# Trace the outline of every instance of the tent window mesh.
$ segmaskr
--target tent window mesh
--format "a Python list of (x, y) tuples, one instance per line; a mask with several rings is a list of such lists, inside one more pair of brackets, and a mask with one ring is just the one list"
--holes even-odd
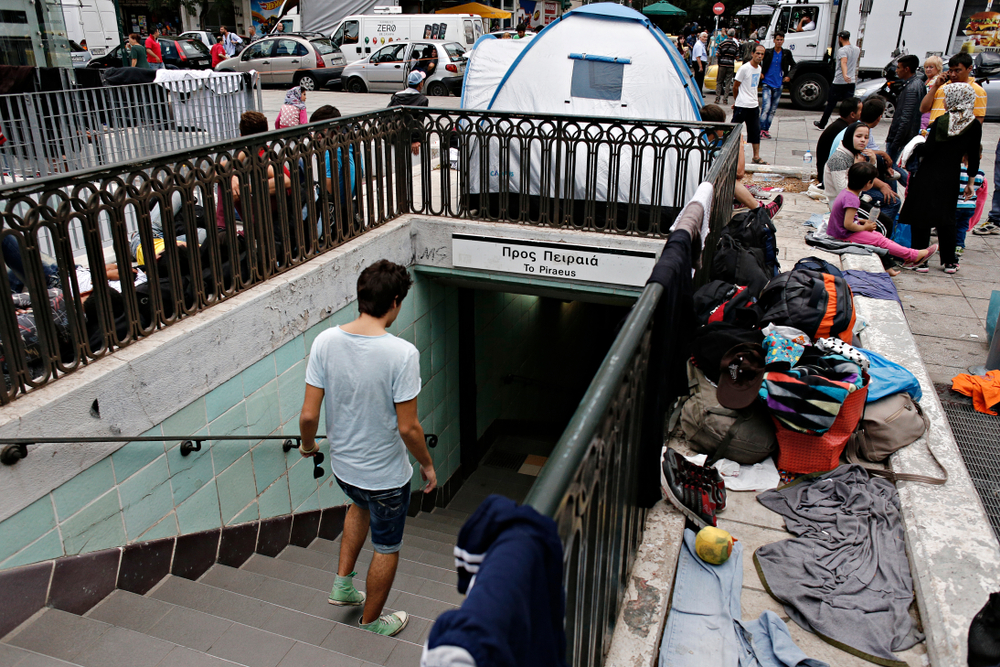
[(585, 60), (574, 60), (571, 87), (571, 97), (605, 100), (621, 100), (624, 67), (624, 63), (619, 63)]

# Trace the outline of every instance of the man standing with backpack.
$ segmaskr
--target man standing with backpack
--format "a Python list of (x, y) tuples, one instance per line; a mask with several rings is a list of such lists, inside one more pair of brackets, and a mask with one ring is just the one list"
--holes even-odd
[(733, 83), (735, 62), (739, 51), (739, 46), (735, 39), (735, 29), (729, 28), (726, 39), (719, 44), (717, 52), (717, 79), (715, 104), (720, 104), (720, 97), (724, 98), (723, 104), (728, 104), (729, 95)]

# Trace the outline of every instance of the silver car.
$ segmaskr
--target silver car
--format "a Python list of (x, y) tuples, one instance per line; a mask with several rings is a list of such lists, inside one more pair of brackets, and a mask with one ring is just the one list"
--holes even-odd
[(408, 74), (416, 68), (428, 74), (422, 91), (428, 96), (447, 96), (452, 93), (460, 94), (467, 61), (466, 51), (460, 43), (437, 40), (420, 40), (412, 42), (395, 42), (382, 47), (367, 58), (353, 62), (344, 69), (342, 79), (345, 90), (358, 93), (371, 92), (398, 92), (405, 87)]
[(292, 86), (297, 85), (307, 90), (312, 90), (339, 84), (346, 60), (340, 49), (331, 42), (329, 38), (302, 33), (271, 35), (247, 46), (236, 56), (222, 61), (215, 67), (215, 71), (223, 72), (232, 71), (245, 72), (253, 70), (257, 71), (264, 85)]

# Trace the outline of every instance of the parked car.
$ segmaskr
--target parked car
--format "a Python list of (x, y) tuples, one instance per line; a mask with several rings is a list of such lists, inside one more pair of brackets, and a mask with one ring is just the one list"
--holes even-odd
[(191, 31), (185, 31), (179, 35), (179, 39), (192, 39), (200, 42), (210, 49), (216, 42), (216, 36), (212, 33), (208, 31), (193, 30)]
[(70, 40), (69, 42), (71, 53), (71, 60), (74, 68), (75, 67), (85, 68), (93, 56), (89, 51), (85, 49), (77, 42)]
[(315, 37), (313, 33), (291, 33), (266, 37), (245, 47), (238, 55), (220, 62), (214, 69), (219, 72), (232, 71), (246, 72), (253, 70), (257, 71), (263, 85), (301, 86), (307, 91), (340, 84), (341, 74), (347, 62), (342, 52), (326, 37)]
[[(211, 61), (209, 49), (198, 41), (186, 39), (160, 37), (159, 42), (165, 66), (181, 69), (209, 69)], [(91, 59), (86, 66), (92, 68), (123, 67), (122, 48), (119, 44), (105, 56)]]
[(427, 64), (432, 61), (435, 65), (424, 84), (423, 93), (432, 96), (447, 96), (452, 93), (460, 94), (467, 61), (466, 51), (459, 43), (431, 40), (423, 40), (411, 42), (396, 42), (381, 48), (368, 57), (350, 64), (342, 71), (345, 90), (358, 93), (371, 92), (396, 92), (404, 88), (406, 79), (412, 69), (428, 70)]

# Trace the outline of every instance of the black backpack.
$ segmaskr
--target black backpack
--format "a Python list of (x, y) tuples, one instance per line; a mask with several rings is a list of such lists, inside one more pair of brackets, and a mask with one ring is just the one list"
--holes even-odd
[(807, 269), (817, 271), (821, 273), (828, 273), (837, 277), (843, 278), (841, 270), (836, 266), (825, 260), (812, 256), (799, 259), (794, 266), (792, 270), (803, 269)]
[(754, 299), (750, 294), (747, 287), (714, 280), (699, 288), (693, 295), (693, 303), (698, 323), (703, 326), (713, 322), (723, 322), (743, 324), (754, 327), (759, 319), (759, 313), (752, 306)]
[(746, 247), (762, 249), (764, 253), (764, 257), (769, 279), (780, 274), (780, 267), (777, 256), (776, 229), (764, 205), (757, 208), (734, 215), (723, 231), (723, 235), (730, 235)]
[(830, 337), (837, 337), (850, 343), (856, 318), (852, 293), (846, 279), (832, 274), (805, 268), (796, 268), (771, 280), (761, 294), (757, 303), (763, 312), (761, 323), (795, 327), (803, 332), (813, 340)]
[(1000, 663), (1000, 593), (991, 593), (988, 601), (972, 620), (968, 635), (968, 667), (992, 667)]
[(711, 274), (712, 279), (738, 285), (747, 286), (750, 297), (757, 298), (771, 277), (766, 264), (764, 250), (754, 247), (748, 247), (728, 233), (726, 229), (720, 238), (712, 261)]

